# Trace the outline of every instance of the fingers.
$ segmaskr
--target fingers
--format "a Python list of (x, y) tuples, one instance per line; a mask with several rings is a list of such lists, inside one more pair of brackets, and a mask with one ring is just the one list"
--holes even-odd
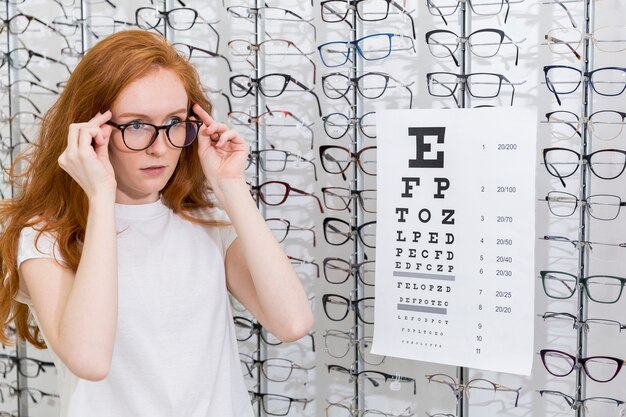
[(91, 119), (87, 122), (79, 123), (73, 123), (69, 126), (68, 133), (68, 140), (66, 154), (82, 156), (93, 155), (94, 150), (97, 154), (103, 147), (108, 146), (108, 141), (112, 128), (104, 123), (111, 119), (112, 114), (110, 109), (103, 113), (98, 113)]

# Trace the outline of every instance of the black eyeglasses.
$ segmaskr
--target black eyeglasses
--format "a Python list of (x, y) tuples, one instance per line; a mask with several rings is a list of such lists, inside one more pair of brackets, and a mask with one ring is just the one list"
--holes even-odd
[(21, 13), (19, 13), (14, 15), (8, 19), (0, 19), (2, 21), (2, 25), (0, 27), (0, 33), (2, 33), (6, 27), (10, 34), (17, 35), (23, 34), (28, 28), (32, 21), (37, 22), (49, 28), (51, 27), (45, 22), (32, 15), (28, 15)]
[(292, 192), (298, 195), (314, 197), (317, 202), (321, 212), (324, 212), (320, 199), (315, 195), (293, 187), (289, 183), (281, 181), (268, 181), (258, 185), (249, 184), (252, 194), (257, 194), (263, 203), (270, 206), (277, 206), (283, 204)]
[(323, 266), (324, 276), (327, 281), (332, 284), (341, 284), (347, 281), (352, 276), (356, 276), (362, 284), (369, 286), (375, 286), (375, 261), (365, 261), (357, 263), (354, 263), (341, 258), (333, 257), (328, 257), (323, 260)]
[[(503, 82), (512, 87), (511, 102), (512, 106), (515, 92), (515, 86), (508, 78), (501, 74), (493, 73), (482, 73), (456, 74), (448, 72), (435, 72), (427, 74), (428, 92), (435, 97), (446, 97), (453, 96), (456, 102), (454, 95), (459, 84), (464, 84), (468, 92), (472, 97), (479, 98), (496, 98), (500, 93)], [(457, 100), (457, 106), (459, 105)]]
[(198, 13), (196, 9), (186, 7), (176, 8), (166, 11), (161, 11), (154, 7), (140, 7), (135, 12), (136, 25), (142, 29), (154, 29), (164, 20), (171, 29), (181, 31), (190, 30), (194, 25), (198, 17)]
[(622, 67), (606, 67), (600, 68), (590, 71), (584, 72), (577, 68), (563, 65), (552, 65), (548, 66), (544, 66), (544, 75), (546, 84), (548, 88), (554, 95), (559, 105), (561, 105), (561, 100), (559, 95), (568, 94), (575, 92), (583, 81), (588, 82), (593, 90), (598, 94), (604, 96), (617, 96), (622, 94), (626, 89), (626, 68)]
[(427, 0), (428, 9), (431, 15), (441, 17), (445, 24), (448, 24), (445, 16), (453, 15), (457, 10), (461, 3), (468, 3), (471, 9), (475, 14), (483, 16), (491, 16), (498, 15), (506, 3), (506, 11), (504, 19), (505, 24), (507, 21), (510, 8), (509, 0), (457, 0), (456, 5), (449, 3), (455, 3), (448, 0)]
[(173, 121), (169, 124), (158, 126), (150, 123), (133, 121), (125, 124), (118, 124), (108, 120), (106, 124), (120, 130), (124, 144), (128, 149), (136, 151), (141, 151), (149, 148), (154, 143), (158, 136), (160, 130), (164, 130), (169, 143), (176, 148), (183, 148), (191, 145), (197, 137), (199, 130), (202, 125), (202, 121), (198, 120), (185, 120), (181, 121)]
[(374, 324), (374, 297), (366, 297), (353, 300), (338, 294), (324, 294), (322, 297), (323, 308), (326, 315), (331, 321), (341, 321), (346, 318), (350, 309), (354, 310), (358, 319), (367, 324)]
[(558, 377), (563, 377), (569, 375), (577, 366), (581, 366), (587, 376), (594, 381), (602, 383), (608, 382), (614, 379), (622, 368), (625, 362), (621, 359), (608, 356), (592, 356), (584, 358), (580, 358), (558, 350), (548, 349), (542, 349), (540, 353), (545, 369), (551, 374)]
[(540, 316), (546, 321), (556, 322), (560, 321), (570, 324), (572, 329), (577, 329), (583, 328), (586, 334), (590, 331), (590, 328), (596, 326), (608, 329), (615, 334), (620, 334), (622, 330), (626, 330), (626, 325), (614, 320), (598, 318), (588, 318), (585, 320), (580, 320), (573, 314), (565, 312), (547, 312)]
[(197, 51), (201, 53), (206, 57), (207, 56), (213, 58), (219, 58), (223, 59), (226, 63), (228, 67), (229, 71), (233, 71), (230, 63), (226, 57), (218, 53), (213, 52), (206, 49), (201, 48), (184, 43), (177, 42), (179, 43), (173, 43), (172, 46), (176, 48), (181, 54), (185, 59), (190, 60), (194, 57), (194, 52)]
[[(276, 346), (282, 344), (282, 342), (270, 333), (264, 330), (264, 329), (260, 324), (242, 316), (233, 316), (236, 333), (236, 337), (238, 341), (247, 341), (254, 335), (259, 336), (263, 342), (269, 345)], [(315, 352), (315, 343), (313, 334), (309, 333), (307, 336), (311, 339), (312, 351)]]
[(348, 375), (351, 383), (355, 378), (363, 382), (367, 381), (371, 383), (373, 387), (378, 387), (387, 382), (409, 383), (413, 383), (413, 394), (416, 395), (416, 382), (414, 378), (412, 378), (398, 375), (400, 374), (393, 375), (379, 371), (367, 370), (356, 372), (351, 368), (349, 369), (339, 365), (328, 365), (328, 370), (329, 372), (333, 371)]
[(263, 375), (267, 380), (275, 382), (285, 382), (290, 378), (294, 370), (297, 371), (305, 371), (308, 376), (308, 371), (315, 367), (303, 367), (286, 358), (269, 358), (262, 360), (255, 359), (252, 355), (248, 355), (240, 352), (240, 362), (246, 367), (247, 373), (250, 377), (255, 368), (260, 369)]
[[(609, 415), (604, 413), (617, 412), (613, 407), (619, 408), (625, 402), (623, 401), (607, 397), (591, 397), (580, 400), (578, 400), (571, 396), (558, 391), (550, 390), (540, 390), (539, 393), (541, 397), (548, 398), (561, 398), (571, 410), (578, 410), (582, 405), (587, 415), (594, 416)], [(602, 410), (603, 413), (599, 412)]]
[(266, 218), (265, 220), (267, 225), (272, 232), (279, 243), (281, 243), (285, 240), (288, 235), (290, 231), (306, 231), (311, 232), (313, 238), (312, 243), (315, 248), (316, 244), (316, 234), (313, 226), (308, 228), (292, 225), (290, 221), (282, 218)]
[(39, 58), (61, 65), (71, 74), (71, 69), (64, 63), (56, 59), (46, 56), (28, 48), (22, 47), (15, 48), (7, 52), (1, 52), (2, 56), (0, 60), (0, 67), (4, 66), (8, 62), (11, 67), (18, 70), (25, 69), (31, 73), (41, 83), (41, 79), (34, 74), (31, 70), (27, 68), (30, 63), (32, 58), (35, 57)]
[(430, 51), (432, 55), (438, 58), (452, 57), (457, 67), (460, 65), (455, 53), (463, 43), (467, 43), (469, 49), (474, 55), (484, 58), (489, 58), (497, 55), (500, 49), (503, 44), (511, 44), (515, 46), (516, 52), (515, 65), (518, 65), (519, 52), (519, 48), (513, 40), (501, 30), (488, 28), (474, 31), (465, 37), (460, 36), (449, 30), (433, 30), (426, 33), (425, 37)]
[(307, 404), (313, 401), (312, 399), (300, 398), (294, 398), (282, 395), (274, 394), (253, 392), (249, 391), (250, 399), (252, 403), (254, 403), (260, 400), (265, 414), (276, 416), (284, 416), (289, 414), (292, 404), (295, 403), (303, 404), (303, 410), (305, 409)]
[(588, 212), (591, 217), (600, 220), (613, 220), (617, 218), (620, 212), (621, 207), (626, 206), (626, 202), (623, 202), (619, 196), (606, 194), (601, 194), (591, 195), (584, 199), (579, 201), (578, 197), (570, 193), (558, 191), (550, 191), (545, 198), (548, 204), (548, 208), (553, 215), (560, 217), (567, 217), (574, 214), (578, 206), (579, 202), (588, 208)]
[(363, 59), (368, 61), (384, 59), (390, 55), (392, 51), (411, 51), (415, 53), (415, 47), (412, 38), (404, 35), (389, 33), (379, 33), (366, 36), (353, 41), (338, 41), (328, 42), (318, 46), (318, 50), (323, 63), (326, 67), (335, 67), (345, 65), (348, 61), (353, 62), (354, 58), (351, 59), (351, 49), (355, 51), (354, 53), (360, 55)]
[(344, 21), (352, 28), (352, 24), (346, 19), (350, 11), (354, 11), (360, 20), (365, 21), (381, 21), (387, 19), (390, 14), (390, 5), (396, 9), (398, 14), (410, 21), (412, 29), (412, 35), (415, 40), (416, 37), (414, 20), (405, 8), (393, 0), (327, 0), (320, 3), (321, 9), (321, 17), (324, 22), (333, 23)]
[(617, 138), (622, 133), (626, 120), (626, 112), (622, 112), (614, 110), (600, 110), (593, 113), (586, 118), (582, 118), (573, 112), (560, 110), (546, 113), (546, 118), (553, 136), (557, 139), (569, 139), (577, 135), (581, 138), (581, 127), (586, 124), (593, 138), (601, 140), (611, 140)]
[(271, 73), (258, 78), (253, 78), (246, 75), (237, 75), (230, 77), (230, 91), (233, 96), (239, 98), (244, 97), (250, 94), (254, 94), (254, 87), (263, 95), (267, 97), (275, 97), (279, 96), (286, 91), (295, 91), (293, 90), (286, 90), (287, 86), (291, 83), (295, 84), (303, 90), (311, 94), (315, 97), (318, 107), (318, 111), (320, 118), (322, 115), (321, 105), (317, 95), (308, 87), (301, 83), (290, 75), (281, 73)]
[(323, 224), (324, 236), (327, 243), (334, 246), (339, 246), (345, 244), (348, 240), (355, 239), (357, 236), (360, 243), (369, 248), (376, 248), (376, 221), (370, 221), (356, 227), (351, 226), (350, 223), (338, 218), (329, 217), (324, 219)]
[(383, 363), (386, 357), (369, 353), (373, 340), (372, 336), (365, 336), (358, 339), (355, 336), (353, 331), (347, 332), (333, 329), (329, 329), (324, 333), (325, 350), (331, 357), (338, 358), (342, 358), (346, 356), (354, 346), (358, 347), (358, 353), (365, 363), (372, 365), (377, 366)]
[(376, 112), (368, 112), (358, 117), (350, 117), (342, 113), (336, 112), (322, 117), (326, 134), (333, 139), (339, 139), (347, 134), (352, 126), (357, 125), (361, 133), (368, 138), (376, 138)]
[(545, 148), (542, 153), (545, 166), (549, 174), (560, 179), (561, 183), (565, 188), (565, 183), (563, 179), (573, 175), (581, 164), (586, 162), (589, 166), (592, 173), (597, 177), (601, 179), (608, 180), (615, 179), (621, 175), (626, 167), (626, 151), (617, 149), (609, 149), (599, 150), (586, 155), (582, 155), (575, 151), (566, 148), (554, 147), (552, 148)]
[(430, 384), (431, 382), (444, 384), (450, 387), (458, 402), (464, 394), (469, 397), (471, 390), (484, 393), (501, 391), (506, 392), (514, 392), (516, 395), (514, 406), (517, 407), (521, 388), (514, 389), (482, 378), (475, 378), (463, 384), (458, 383), (454, 378), (446, 374), (434, 374), (425, 376)]
[[(411, 109), (413, 94), (409, 87), (415, 83), (413, 82), (406, 84), (386, 73), (382, 72), (368, 72), (353, 78), (350, 74), (340, 72), (333, 72), (322, 77), (322, 86), (324, 94), (331, 99), (338, 99), (345, 98), (351, 88), (355, 88), (360, 95), (368, 99), (375, 99), (380, 97), (389, 89), (398, 88), (402, 87), (408, 91), (410, 100), (409, 107)], [(396, 84), (390, 86), (390, 80)]]
[(350, 203), (355, 199), (359, 202), (360, 206), (365, 212), (372, 213), (376, 213), (376, 200), (377, 190), (375, 189), (354, 190), (343, 187), (322, 187), (323, 198), (325, 207), (330, 210), (337, 210), (339, 211), (346, 210), (351, 213)]
[(345, 180), (346, 178), (344, 173), (348, 168), (354, 161), (357, 165), (365, 174), (375, 176), (376, 174), (376, 146), (366, 147), (355, 153), (345, 147), (333, 145), (324, 145), (319, 148), (320, 159), (323, 168), (327, 173), (334, 174), (342, 174)]
[(573, 296), (580, 283), (586, 295), (594, 302), (605, 304), (614, 304), (619, 300), (622, 294), (626, 279), (621, 277), (605, 275), (594, 275), (578, 279), (577, 275), (559, 271), (540, 271), (540, 275), (544, 291), (548, 297), (556, 299), (568, 299)]
[(316, 167), (312, 160), (310, 160), (289, 151), (274, 149), (264, 149), (262, 150), (253, 150), (249, 153), (245, 170), (248, 169), (253, 163), (258, 164), (261, 169), (266, 172), (284, 172), (288, 161), (292, 162), (297, 169), (301, 163), (305, 163), (310, 164), (313, 169), (315, 180), (317, 180), (317, 176)]
[(8, 373), (12, 371), (15, 367), (17, 365), (18, 372), (25, 377), (33, 378), (38, 377), (41, 372), (45, 373), (47, 368), (54, 368), (54, 362), (42, 361), (37, 359), (24, 357), (17, 357), (13, 355), (0, 354), (0, 374), (2, 374), (3, 378), (6, 378)]
[(0, 82), (0, 87), (2, 90), (2, 95), (10, 93), (12, 89), (15, 89), (22, 93), (26, 96), (30, 96), (30, 92), (36, 92), (41, 94), (46, 93), (54, 94), (55, 95), (59, 95), (59, 91), (48, 87), (40, 83), (29, 80), (22, 79), (18, 79), (7, 84), (1, 81)]

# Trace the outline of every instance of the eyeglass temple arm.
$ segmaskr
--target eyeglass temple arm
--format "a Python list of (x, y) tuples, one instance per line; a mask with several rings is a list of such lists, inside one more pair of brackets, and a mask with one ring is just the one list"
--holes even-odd
[(411, 23), (413, 39), (416, 39), (416, 35), (414, 19), (413, 18), (407, 10), (399, 4), (393, 0), (390, 0), (390, 3), (403, 14), (407, 16), (409, 19)]
[(546, 85), (547, 83), (548, 87), (553, 93), (556, 99), (559, 106), (562, 104), (559, 96), (554, 85), (552, 83), (547, 75), (547, 71), (545, 76), (546, 80)]
[(341, 166), (339, 163), (333, 156), (326, 152), (326, 153), (323, 154), (323, 158), (327, 160), (328, 161), (336, 163), (339, 168), (341, 174), (344, 181), (348, 179), (347, 178), (343, 170), (341, 170)]
[(321, 213), (324, 213), (323, 207), (320, 199), (315, 194), (306, 192), (302, 190), (291, 187), (291, 190), (299, 194), (303, 195), (307, 195), (312, 197), (316, 199), (317, 202), (320, 209)]
[(554, 2), (563, 8), (567, 14), (570, 21), (574, 28), (578, 28), (577, 27), (576, 23), (567, 7), (559, 0), (554, 0)]
[(431, 36), (429, 39), (425, 39), (428, 45), (429, 41), (434, 43), (448, 50), (448, 51), (450, 55), (453, 59), (456, 66), (459, 67), (460, 67), (460, 65), (452, 50), (445, 45), (441, 43), (436, 40), (433, 40)]
[(556, 167), (552, 164), (547, 164), (551, 166), (553, 170), (557, 173), (557, 178), (558, 178), (565, 189), (566, 185), (563, 178), (558, 171)]
[(555, 43), (563, 44), (567, 46), (568, 48), (576, 57), (579, 61), (581, 58), (581, 56), (569, 43), (562, 40), (558, 38), (556, 38), (550, 35), (546, 34), (544, 37), (546, 41), (550, 42), (551, 41)]
[(293, 82), (304, 90), (310, 93), (315, 97), (318, 107), (318, 113), (319, 117), (322, 117), (322, 110), (319, 98), (315, 92), (314, 92), (309, 88), (292, 77), (289, 77), (291, 82)]
[(427, 4), (433, 9), (436, 10), (439, 15), (442, 19), (445, 25), (446, 25), (447, 27), (448, 23), (443, 14), (439, 8), (433, 4), (431, 0), (427, 0)]

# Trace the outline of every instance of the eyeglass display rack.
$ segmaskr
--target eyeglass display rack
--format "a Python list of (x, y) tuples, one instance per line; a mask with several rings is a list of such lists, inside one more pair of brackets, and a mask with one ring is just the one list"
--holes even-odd
[[(578, 263), (577, 267), (578, 293), (576, 299), (576, 320), (581, 322), (587, 319), (587, 301), (580, 283), (581, 278), (588, 275), (589, 263), (589, 258), (586, 245), (578, 245)], [(588, 209), (585, 204), (581, 204), (580, 209), (577, 241), (584, 242), (589, 240), (589, 218)], [(574, 399), (578, 405), (585, 398), (586, 380), (582, 367), (575, 366), (575, 386)], [(589, 194), (591, 174), (588, 164), (581, 164), (581, 171), (578, 197), (582, 202)], [(587, 118), (591, 112), (593, 97), (588, 83), (582, 82), (581, 118)], [(576, 345), (576, 358), (584, 358), (587, 350), (587, 337), (584, 326), (577, 326)], [(585, 73), (591, 69), (591, 46), (589, 37), (584, 36), (581, 61), (582, 69)], [(580, 0), (583, 4), (584, 33), (592, 33), (592, 0)], [(592, 146), (588, 129), (588, 123), (584, 123), (582, 126), (580, 152), (582, 156), (591, 152)], [(555, 0), (543, 3), (562, 7), (566, 12), (573, 26), (577, 27), (574, 18), (561, 0)], [(577, 417), (585, 417), (586, 411), (584, 406), (575, 407), (575, 413)]]

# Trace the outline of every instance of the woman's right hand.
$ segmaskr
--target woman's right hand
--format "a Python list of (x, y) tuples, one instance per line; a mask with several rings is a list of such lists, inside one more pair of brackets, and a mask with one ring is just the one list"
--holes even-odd
[(108, 148), (112, 127), (105, 124), (112, 116), (110, 109), (103, 114), (99, 113), (89, 121), (84, 123), (72, 123), (69, 127), (67, 147), (59, 157), (58, 162), (61, 168), (69, 174), (80, 186), (85, 192), (90, 200), (97, 196), (105, 196), (114, 200), (117, 186), (114, 171), (109, 159)]

